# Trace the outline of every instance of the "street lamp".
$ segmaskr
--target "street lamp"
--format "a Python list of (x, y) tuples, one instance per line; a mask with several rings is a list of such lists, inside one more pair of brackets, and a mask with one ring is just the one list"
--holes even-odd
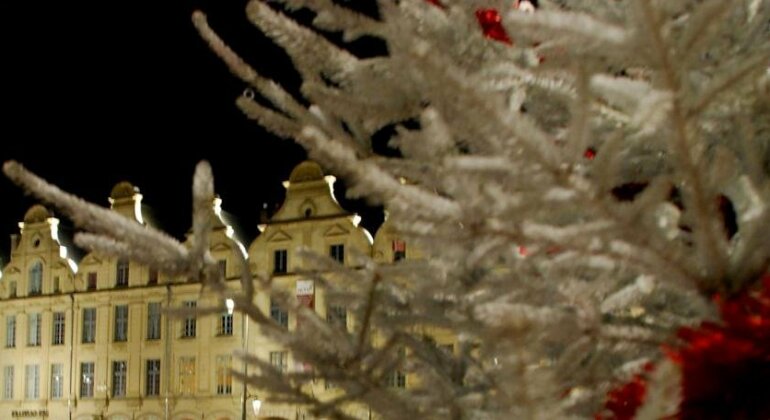
[(227, 310), (227, 314), (230, 315), (232, 315), (234, 310), (235, 304), (233, 299), (227, 298), (225, 301), (225, 305)]
[(246, 408), (248, 399), (253, 398), (251, 405), (254, 416), (258, 416), (262, 406), (262, 402), (256, 394), (248, 394), (244, 393), (242, 408), (242, 420), (247, 420)]
[(255, 416), (258, 416), (261, 408), (262, 402), (257, 396), (252, 396), (255, 398), (252, 402), (252, 406), (253, 412)]

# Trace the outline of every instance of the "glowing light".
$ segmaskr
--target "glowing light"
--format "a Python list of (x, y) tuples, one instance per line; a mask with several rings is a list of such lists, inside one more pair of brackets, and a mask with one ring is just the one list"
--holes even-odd
[(527, 13), (531, 13), (535, 12), (535, 7), (530, 1), (526, 0), (521, 0), (518, 5), (517, 8), (521, 11)]
[(219, 197), (215, 197), (213, 201), (213, 209), (214, 213), (219, 220), (225, 227), (225, 236), (229, 239), (234, 243), (241, 253), (243, 257), (247, 257), (248, 253), (245, 247), (236, 237), (234, 228), (229, 224), (226, 221), (222, 212), (221, 203), (222, 205), (222, 199)]
[(259, 413), (261, 408), (262, 403), (261, 400), (257, 399), (254, 399), (252, 403), (252, 408), (255, 416), (260, 414)]
[[(73, 259), (68, 258), (68, 248), (62, 245), (59, 238), (58, 233), (58, 229), (59, 219), (52, 217), (47, 219), (50, 229), (51, 237), (55, 243), (59, 246), (59, 257), (65, 261), (75, 275), (78, 271), (78, 266)], [(23, 223), (20, 223), (20, 227), (23, 227)]]
[(141, 208), (141, 204), (143, 196), (142, 195), (137, 193), (138, 194), (134, 194), (133, 198), (134, 202), (134, 211), (135, 219), (141, 224), (145, 224)]
[(229, 298), (225, 300), (225, 307), (226, 305), (228, 315), (232, 315), (234, 310), (235, 304), (233, 299), (232, 299)]

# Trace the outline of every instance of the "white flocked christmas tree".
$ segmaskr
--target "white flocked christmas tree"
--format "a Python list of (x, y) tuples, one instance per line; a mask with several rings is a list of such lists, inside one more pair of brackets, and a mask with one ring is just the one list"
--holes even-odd
[[(313, 370), (281, 374), (264, 361), (246, 356), (261, 372), (246, 379), (276, 399), (304, 405), (318, 417), (356, 418), (354, 407), (369, 407), (377, 418), (476, 418), (527, 419), (665, 417), (691, 418), (681, 409), (684, 396), (681, 330), (709, 320), (721, 326), (720, 303), (758, 286), (770, 262), (770, 5), (767, 0), (549, 0), (538, 1), (426, 0), (379, 0), (376, 14), (361, 14), (333, 0), (250, 1), (246, 12), (250, 20), (289, 54), (303, 81), (298, 95), (263, 77), (221, 40), (200, 11), (192, 17), (196, 28), (229, 68), (250, 87), (236, 102), (246, 115), (278, 135), (299, 142), (317, 162), (346, 181), (350, 194), (386, 208), (391, 226), (426, 252), (426, 259), (381, 266), (361, 255), (359, 268), (345, 270), (326, 257), (305, 255), (329, 294), (348, 300), (357, 327), (349, 333), (282, 297), (313, 326), (292, 331), (269, 327), (272, 321), (252, 304), (254, 293), (271, 293), (269, 278), (245, 275), (235, 304)], [(11, 162), (3, 168), (10, 177), (62, 210), (89, 232), (76, 237), (78, 245), (132, 258), (168, 271), (204, 279), (213, 294), (224, 288), (215, 263), (207, 253), (208, 210), (214, 193), (211, 169), (203, 162), (195, 172), (193, 245), (189, 249), (162, 234), (129, 224), (110, 212), (70, 197)], [(604, 407), (607, 394), (644, 375), (644, 396), (628, 414)], [(345, 43), (364, 36), (385, 41), (387, 53), (363, 59), (327, 37), (340, 32)], [(408, 390), (390, 389), (381, 378), (396, 365), (419, 378)], [(317, 378), (329, 378), (342, 392), (338, 399), (319, 401), (309, 386)], [(451, 331), (458, 343), (453, 354), (436, 347), (424, 331)], [(371, 139), (391, 131), (388, 156), (377, 153)], [(305, 8), (315, 13), (312, 23), (294, 21), (287, 12)], [(769, 411), (762, 407), (747, 411), (737, 406), (734, 411), (749, 419)], [(767, 311), (759, 326), (768, 330)], [(336, 281), (322, 281), (330, 272)]]

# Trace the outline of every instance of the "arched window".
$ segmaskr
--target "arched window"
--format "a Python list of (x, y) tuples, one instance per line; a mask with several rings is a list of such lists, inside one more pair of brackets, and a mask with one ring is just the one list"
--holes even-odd
[(38, 295), (42, 293), (42, 279), (43, 271), (42, 264), (38, 261), (32, 265), (29, 271), (29, 295)]

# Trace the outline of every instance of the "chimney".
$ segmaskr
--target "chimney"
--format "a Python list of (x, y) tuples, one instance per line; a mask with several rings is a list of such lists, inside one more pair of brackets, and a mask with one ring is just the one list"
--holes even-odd
[(11, 241), (11, 249), (9, 250), (13, 251), (18, 247), (19, 239), (19, 235), (17, 234), (12, 234), (10, 235)]

